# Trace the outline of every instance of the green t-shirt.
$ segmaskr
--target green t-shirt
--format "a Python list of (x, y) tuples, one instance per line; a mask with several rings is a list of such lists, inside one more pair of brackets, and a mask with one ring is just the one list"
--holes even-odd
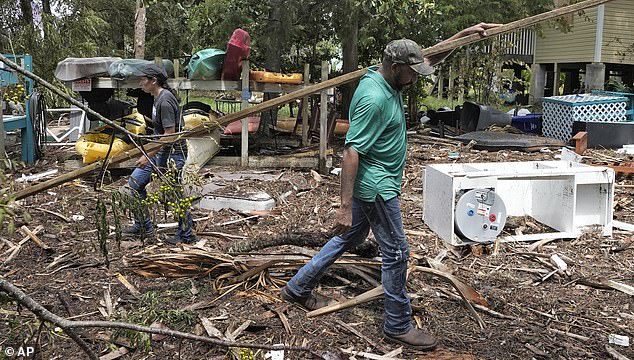
[(378, 67), (370, 67), (367, 74), (362, 77), (351, 102), (349, 117), (350, 125), (346, 138), (346, 144), (359, 153), (359, 165), (355, 183), (353, 196), (363, 201), (374, 202), (377, 194), (386, 201), (401, 194), (402, 173), (405, 161), (407, 148), (406, 127), (401, 93), (393, 89), (377, 71)]

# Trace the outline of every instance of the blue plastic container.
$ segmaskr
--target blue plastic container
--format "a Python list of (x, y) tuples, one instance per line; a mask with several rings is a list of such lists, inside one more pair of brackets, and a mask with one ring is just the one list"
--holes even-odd
[(526, 133), (530, 133), (541, 134), (542, 130), (542, 114), (528, 114), (523, 116), (516, 116), (512, 117), (511, 125)]

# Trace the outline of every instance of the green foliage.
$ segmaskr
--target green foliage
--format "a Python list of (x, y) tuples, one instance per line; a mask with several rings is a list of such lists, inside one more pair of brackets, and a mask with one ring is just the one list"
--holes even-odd
[(605, 89), (608, 91), (620, 92), (625, 93), (630, 93), (634, 92), (634, 85), (632, 84), (625, 84), (624, 82), (611, 79), (606, 84)]
[[(165, 309), (165, 304), (169, 304), (166, 298), (169, 292), (163, 294), (157, 291), (150, 291), (143, 294), (139, 302), (132, 310), (120, 309), (114, 315), (114, 320), (149, 326), (153, 323), (157, 322), (162, 324), (173, 330), (181, 331), (185, 331), (196, 323), (198, 315), (193, 312), (184, 310)], [(150, 334), (127, 330), (120, 329), (114, 332), (115, 337), (121, 336), (129, 339), (132, 344), (146, 351), (150, 351)]]
[(26, 98), (24, 86), (20, 83), (16, 84), (12, 84), (7, 87), (4, 93), (4, 101), (7, 102), (12, 101), (18, 104), (22, 104), (24, 106)]
[(121, 211), (117, 205), (118, 200), (121, 195), (119, 192), (112, 192), (111, 196), (112, 212), (113, 220), (115, 228), (115, 239), (117, 246), (117, 248), (120, 252), (121, 248), (122, 233), (121, 218)]
[(240, 348), (239, 351), (239, 359), (242, 360), (255, 360), (255, 355), (252, 349), (244, 348)]
[[(426, 47), (432, 45), (466, 27), (482, 21), (505, 23), (552, 8), (552, 0), (467, 0), (458, 2), (447, 0), (413, 0), (409, 1), (387, 0), (263, 0), (182, 0), (178, 1), (150, 0), (144, 2), (147, 9), (146, 57), (183, 58), (203, 48), (224, 48), (233, 30), (239, 27), (249, 32), (252, 40), (251, 61), (254, 67), (271, 66), (271, 58), (277, 57), (281, 70), (287, 72), (303, 72), (303, 63), (317, 64), (340, 56), (343, 42), (359, 51), (348, 53), (347, 65), (353, 62), (364, 66), (379, 63), (384, 46), (392, 39), (407, 37)], [(14, 0), (0, 0), (0, 51), (12, 53), (29, 53), (33, 55), (35, 72), (50, 81), (57, 63), (67, 57), (119, 56), (132, 57), (136, 0), (61, 0), (53, 2), (53, 15), (44, 14), (40, 23), (26, 24)], [(318, 75), (318, 66), (312, 66), (313, 76)], [(45, 93), (50, 105), (53, 97)], [(358, 30), (358, 37), (349, 36)]]
[(104, 258), (106, 266), (109, 268), (109, 260), (108, 239), (109, 228), (107, 218), (107, 212), (105, 203), (99, 198), (97, 200), (95, 216), (96, 218), (96, 225), (98, 238), (99, 248)]
[(5, 159), (0, 159), (0, 234), (5, 231), (10, 237), (16, 232), (16, 223), (21, 222), (28, 224), (32, 219), (31, 215), (25, 207), (19, 205), (16, 201), (14, 184), (6, 175), (4, 169), (8, 167), (11, 164), (9, 160)]
[(141, 200), (141, 205), (148, 208), (154, 205), (158, 205), (163, 204), (165, 213), (172, 212), (175, 221), (184, 220), (186, 215), (190, 210), (191, 204), (195, 197), (184, 197), (184, 187), (180, 182), (180, 173), (176, 168), (172, 160), (168, 165), (168, 170), (160, 176), (156, 173), (152, 173), (152, 179), (159, 179), (159, 184), (158, 191), (148, 193), (146, 199)]
[(429, 109), (436, 110), (445, 107), (452, 109), (458, 104), (451, 98), (439, 98), (435, 96), (428, 96), (420, 99), (419, 103), (425, 110)]

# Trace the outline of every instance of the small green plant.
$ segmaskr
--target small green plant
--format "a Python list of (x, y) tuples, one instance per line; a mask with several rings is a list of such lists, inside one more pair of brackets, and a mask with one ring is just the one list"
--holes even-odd
[(4, 94), (4, 99), (7, 103), (11, 101), (24, 107), (26, 98), (24, 85), (20, 83), (12, 84), (7, 86), (6, 92)]
[(120, 218), (120, 211), (117, 205), (117, 198), (121, 195), (117, 192), (112, 192), (111, 197), (111, 205), (114, 225), (115, 227), (115, 239), (117, 246), (117, 250), (121, 251), (122, 229)]
[(101, 252), (104, 257), (106, 265), (109, 268), (108, 244), (107, 241), (109, 230), (108, 222), (106, 217), (107, 213), (106, 207), (104, 202), (100, 198), (97, 199), (96, 212), (96, 223), (97, 231), (99, 246)]
[[(141, 200), (141, 204), (146, 207), (149, 207), (155, 204), (163, 204), (166, 215), (170, 210), (176, 221), (183, 220), (187, 213), (191, 209), (191, 204), (195, 197), (184, 197), (184, 188), (179, 179), (179, 173), (172, 161), (167, 172), (161, 177), (159, 186), (157, 191), (148, 193), (146, 199)], [(159, 177), (156, 173), (152, 173), (152, 178), (155, 179)]]
[(5, 229), (4, 223), (6, 222), (6, 230), (8, 235), (14, 235), (16, 228), (16, 222), (20, 220), (25, 223), (31, 222), (32, 218), (31, 214), (23, 207), (16, 203), (15, 192), (9, 183), (3, 170), (0, 168), (0, 232)]
[[(132, 310), (128, 311), (124, 309), (119, 310), (114, 316), (116, 320), (148, 326), (156, 322), (166, 325), (170, 329), (181, 331), (185, 331), (196, 323), (197, 319), (197, 315), (191, 311), (167, 309), (163, 308), (164, 305), (169, 303), (161, 293), (157, 291), (150, 291), (143, 294), (137, 306)], [(151, 335), (129, 330), (120, 330), (115, 331), (115, 337), (123, 337), (127, 339), (134, 345), (147, 352), (151, 349)]]
[(623, 82), (611, 79), (606, 83), (605, 89), (609, 91), (628, 93), (633, 92), (634, 89)]
[(240, 348), (239, 352), (240, 360), (255, 360), (255, 356), (254, 351), (248, 348)]

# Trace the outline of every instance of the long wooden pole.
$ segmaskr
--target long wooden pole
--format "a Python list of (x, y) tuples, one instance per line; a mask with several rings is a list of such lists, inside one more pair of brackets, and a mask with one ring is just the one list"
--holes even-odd
[[(430, 55), (439, 54), (487, 38), (536, 24), (540, 22), (553, 19), (588, 8), (606, 3), (612, 0), (588, 0), (520, 20), (489, 30), (486, 35), (473, 34), (466, 37), (444, 42), (424, 50), (425, 54)], [(222, 126), (247, 117), (290, 102), (335, 86), (339, 86), (356, 80), (367, 73), (367, 67), (317, 84), (312, 85), (296, 91), (225, 116), (218, 119), (218, 124)], [(21, 199), (78, 178), (95, 170), (100, 167), (101, 163), (97, 162), (52, 179), (21, 190), (16, 193), (16, 198)], [(138, 157), (141, 153), (137, 148), (127, 152), (121, 153), (108, 160), (110, 164), (116, 164), (132, 158)], [(183, 137), (191, 137), (200, 136), (209, 132), (209, 129), (203, 126), (199, 126)], [(146, 146), (146, 152), (156, 149), (162, 145), (155, 143)], [(182, 136), (165, 137), (163, 141), (175, 141)]]
[(468, 36), (450, 41), (440, 43), (424, 50), (425, 55), (433, 55), (443, 53), (478, 41), (505, 33), (532, 26), (544, 21), (555, 19), (565, 15), (610, 2), (611, 0), (587, 0), (578, 3), (559, 8), (543, 13), (509, 23), (486, 31), (484, 35), (478, 34), (472, 34)]
[[(218, 125), (222, 126), (249, 116), (287, 103), (303, 97), (320, 91), (326, 89), (353, 81), (357, 79), (366, 73), (368, 69), (361, 69), (354, 72), (313, 85), (302, 89), (236, 112), (217, 119)], [(101, 167), (101, 162), (96, 162), (57, 177), (21, 190), (16, 193), (16, 199), (21, 199), (51, 188), (83, 176), (96, 170)], [(133, 158), (139, 157), (141, 153), (139, 149), (132, 149), (132, 150), (120, 153), (108, 160), (110, 164), (117, 164)], [(185, 135), (166, 137), (162, 139), (165, 142), (174, 141), (182, 137), (194, 137), (203, 135), (208, 133), (210, 129), (204, 126), (200, 126)], [(145, 151), (150, 152), (162, 146), (160, 143), (152, 143), (145, 146)]]

